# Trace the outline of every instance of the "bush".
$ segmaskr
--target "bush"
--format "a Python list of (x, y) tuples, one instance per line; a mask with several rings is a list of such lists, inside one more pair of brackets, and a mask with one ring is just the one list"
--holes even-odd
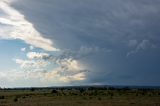
[(58, 91), (53, 89), (51, 92), (52, 93), (56, 93), (57, 95)]
[(34, 90), (35, 92), (35, 88), (34, 88), (29, 89), (33, 92)]
[(0, 96), (0, 99), (4, 99), (5, 97), (4, 96)]
[(15, 97), (13, 101), (16, 102), (18, 101), (18, 97)]

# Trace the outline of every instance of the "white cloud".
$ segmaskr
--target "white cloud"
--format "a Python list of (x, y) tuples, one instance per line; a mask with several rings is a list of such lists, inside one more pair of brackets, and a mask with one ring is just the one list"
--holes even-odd
[(27, 55), (28, 59), (44, 59), (49, 57), (49, 54), (45, 53), (32, 52), (28, 52)]
[(85, 73), (87, 73), (85, 71), (81, 72), (77, 72), (75, 73), (73, 72), (77, 70), (65, 70), (61, 67), (59, 67), (51, 71), (47, 72), (42, 76), (44, 76), (44, 80), (49, 81), (54, 81), (56, 78), (59, 82), (64, 83), (69, 83), (73, 81), (81, 81), (86, 79), (86, 77)]
[(35, 48), (33, 46), (29, 46), (29, 49), (32, 50)]
[[(33, 45), (35, 47), (41, 48), (48, 51), (57, 51), (58, 49), (57, 50), (54, 46), (53, 48), (53, 43), (52, 41), (48, 39), (43, 37), (34, 27), (33, 24), (26, 20), (24, 15), (23, 15), (12, 7), (10, 5), (11, 1), (7, 0), (1, 0), (0, 3), (0, 8), (3, 12), (6, 15), (2, 15), (0, 18), (0, 23), (2, 26), (0, 28), (0, 39), (19, 39), (24, 41), (28, 44)], [(12, 1), (13, 3), (13, 0)]]
[(80, 73), (68, 76), (64, 76), (59, 74), (58, 71), (59, 73), (59, 68), (55, 69), (51, 71), (38, 70), (36, 71), (16, 71), (18, 70), (7, 71), (1, 72), (0, 70), (0, 81), (1, 79), (0, 85), (3, 86), (7, 87), (8, 86), (4, 84), (9, 84), (10, 87), (15, 87), (20, 86), (18, 87), (33, 86), (31, 87), (36, 86), (45, 86), (62, 85), (67, 85), (71, 83), (73, 81), (82, 81), (86, 79), (85, 74), (86, 73)]
[[(15, 72), (17, 73), (16, 77), (17, 75), (16, 81), (17, 79), (21, 80), (24, 78), (20, 76), (25, 76), (25, 79), (30, 80), (35, 80), (42, 84), (41, 85), (45, 86), (48, 84), (58, 83), (61, 84), (68, 84), (72, 82), (73, 81), (82, 81), (86, 79), (86, 76), (87, 70), (86, 66), (79, 62), (79, 61), (72, 58), (64, 57), (65, 58), (55, 57), (53, 56), (48, 54), (48, 53), (30, 52), (29, 52), (25, 55), (27, 56), (27, 60), (19, 59), (15, 59), (15, 62), (20, 65), (21, 70), (20, 74), (19, 72)], [(46, 66), (50, 65), (56, 64), (57, 66), (52, 69), (48, 70)], [(13, 77), (15, 77), (14, 76), (10, 76)]]
[(15, 62), (20, 65), (21, 68), (24, 69), (29, 69), (34, 70), (34, 69), (46, 67), (49, 63), (45, 61), (41, 60), (35, 60), (37, 61), (33, 60), (25, 60), (19, 59), (15, 59)]
[(86, 70), (86, 66), (78, 61), (74, 59), (70, 58), (66, 58), (62, 59), (57, 59), (56, 62), (60, 67), (61, 72), (60, 70), (59, 72), (60, 74), (67, 75), (71, 75), (83, 72), (84, 72), (88, 71)]
[(24, 52), (26, 51), (26, 48), (21, 48), (21, 51)]
[(60, 81), (66, 82), (75, 81), (79, 81), (87, 79), (86, 78), (85, 73), (80, 73), (76, 74), (72, 76), (64, 76), (60, 77)]
[[(1, 85), (7, 86), (5, 85), (6, 81), (9, 85), (10, 86), (14, 87), (16, 82), (16, 86), (33, 86), (43, 86), (62, 85), (66, 85), (70, 84), (75, 81), (84, 81), (86, 78), (86, 67), (76, 60), (70, 59), (66, 59), (60, 60), (58, 61), (59, 65), (59, 66), (53, 69), (49, 70), (46, 71), (44, 68), (38, 68), (44, 65), (45, 66), (43, 62), (41, 61), (37, 61), (27, 60), (15, 59), (16, 63), (19, 64), (22, 69), (22, 70), (4, 71), (0, 71), (0, 80), (4, 82), (0, 82), (0, 86)], [(24, 70), (24, 69), (32, 67), (31, 70)], [(43, 63), (40, 63), (41, 62)], [(29, 83), (30, 82), (32, 83)]]

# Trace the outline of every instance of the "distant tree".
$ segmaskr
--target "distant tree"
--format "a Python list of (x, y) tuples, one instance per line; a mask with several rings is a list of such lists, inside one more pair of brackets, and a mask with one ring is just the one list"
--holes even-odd
[(56, 94), (58, 93), (58, 91), (54, 89), (50, 92)]
[(121, 89), (125, 91), (130, 90), (130, 88), (129, 87), (125, 87)]
[(82, 88), (79, 89), (80, 93), (84, 93), (86, 91)]
[(33, 92), (34, 90), (35, 92), (35, 88), (34, 88), (29, 89)]

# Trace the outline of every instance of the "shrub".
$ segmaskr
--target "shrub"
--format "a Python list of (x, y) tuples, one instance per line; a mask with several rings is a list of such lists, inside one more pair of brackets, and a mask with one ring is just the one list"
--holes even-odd
[(56, 94), (58, 93), (58, 91), (53, 89), (51, 92), (51, 93)]
[(35, 92), (35, 88), (34, 88), (29, 89), (33, 92), (34, 90)]
[(0, 96), (0, 99), (4, 99), (5, 97), (4, 96)]
[(14, 100), (12, 101), (17, 102), (18, 100), (18, 98), (14, 98)]
[(14, 99), (14, 102), (17, 102), (18, 100), (18, 98), (16, 96)]

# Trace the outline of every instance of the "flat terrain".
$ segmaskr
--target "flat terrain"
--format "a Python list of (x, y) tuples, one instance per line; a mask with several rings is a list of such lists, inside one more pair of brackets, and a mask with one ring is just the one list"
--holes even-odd
[(13, 90), (0, 90), (0, 106), (160, 106), (160, 90), (133, 90), (135, 89), (130, 90), (122, 89), (117, 90), (103, 89), (105, 90), (99, 89), (89, 89), (85, 90), (81, 89), (69, 89), (71, 90), (61, 89), (57, 90), (53, 89), (37, 89), (17, 90), (11, 89)]

